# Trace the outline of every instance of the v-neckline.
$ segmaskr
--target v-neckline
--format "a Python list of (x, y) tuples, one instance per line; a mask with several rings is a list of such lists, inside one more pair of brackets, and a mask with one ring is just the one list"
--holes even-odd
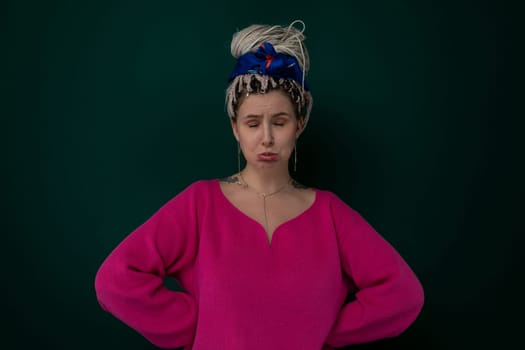
[(311, 188), (314, 192), (315, 197), (312, 203), (305, 209), (295, 216), (289, 219), (284, 221), (277, 226), (276, 226), (270, 236), (264, 227), (260, 222), (243, 211), (232, 203), (225, 194), (221, 188), (220, 179), (215, 179), (216, 187), (219, 193), (219, 197), (221, 197), (226, 204), (228, 206), (241, 215), (256, 225), (265, 235), (265, 240), (270, 248), (271, 247), (275, 237), (275, 235), (280, 228), (290, 223), (298, 220), (308, 212), (313, 209), (316, 205), (319, 199), (319, 191), (315, 188)]

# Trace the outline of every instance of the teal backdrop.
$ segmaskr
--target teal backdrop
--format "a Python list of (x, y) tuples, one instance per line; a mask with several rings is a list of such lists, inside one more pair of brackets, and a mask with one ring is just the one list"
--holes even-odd
[(1, 18), (2, 48), (1, 108), (2, 152), (2, 349), (155, 349), (145, 339), (98, 307), (92, 284), (101, 260), (129, 233), (169, 199), (197, 179), (227, 176), (237, 170), (236, 148), (223, 103), (227, 77), (234, 63), (229, 52), (229, 42), (235, 30), (253, 23), (289, 24), (293, 19), (304, 19), (312, 66), (309, 78), (315, 101), (310, 124), (299, 142), (297, 179), (306, 184), (333, 191), (362, 214), (404, 256), (419, 277), (426, 291), (426, 304), (418, 320), (401, 337), (353, 347), (357, 349), (448, 349), (503, 348), (522, 339), (521, 249), (523, 226), (524, 169), (523, 162), (523, 80), (518, 78), (519, 50), (524, 38), (518, 39), (519, 11), (503, 1), (285, 1), (263, 2), (231, 1), (3, 1)]

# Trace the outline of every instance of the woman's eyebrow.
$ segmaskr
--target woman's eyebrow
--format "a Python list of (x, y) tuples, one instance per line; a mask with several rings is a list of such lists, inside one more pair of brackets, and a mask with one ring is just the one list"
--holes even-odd
[(258, 119), (262, 118), (262, 115), (250, 114), (246, 115), (241, 117), (244, 119)]
[(289, 113), (282, 111), (284, 112), (279, 112), (272, 115), (272, 118), (280, 117), (281, 116), (285, 116), (289, 117), (290, 115)]
[[(243, 119), (262, 119), (263, 117), (262, 115), (254, 114), (248, 114), (240, 117)], [(278, 112), (272, 115), (271, 116), (272, 119), (275, 118), (279, 117), (284, 116), (290, 117), (290, 114), (286, 112), (282, 111), (283, 112)]]

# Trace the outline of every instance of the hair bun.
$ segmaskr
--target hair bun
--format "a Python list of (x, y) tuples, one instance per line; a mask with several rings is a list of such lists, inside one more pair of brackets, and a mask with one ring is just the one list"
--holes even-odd
[[(256, 24), (247, 27), (235, 33), (232, 38), (231, 47), (231, 54), (236, 59), (249, 52), (255, 52), (263, 42), (267, 42), (271, 43), (277, 52), (287, 54), (296, 58), (305, 77), (309, 69), (309, 58), (308, 53), (304, 44), (305, 36), (303, 33), (305, 29), (305, 24), (300, 20), (295, 20), (289, 26), (285, 27), (278, 25), (273, 26)], [(300, 30), (293, 26), (298, 22), (304, 27)]]

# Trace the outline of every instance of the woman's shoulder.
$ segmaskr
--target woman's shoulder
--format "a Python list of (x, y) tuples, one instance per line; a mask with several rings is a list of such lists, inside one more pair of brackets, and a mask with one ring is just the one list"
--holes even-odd
[(215, 185), (215, 184), (218, 180), (217, 178), (213, 178), (211, 179), (201, 179), (195, 180), (189, 184), (186, 188), (186, 189), (197, 190), (208, 189), (213, 186)]
[(193, 181), (186, 185), (173, 196), (171, 198), (168, 203), (179, 201), (191, 201), (197, 199), (201, 199), (201, 200), (205, 197), (210, 196), (213, 192), (213, 187), (217, 181), (217, 179), (199, 179)]
[(321, 188), (322, 187), (310, 186), (306, 186), (299, 182), (294, 180), (293, 184), (295, 188), (301, 189), (307, 192), (311, 192), (315, 194), (317, 200), (318, 199), (326, 202), (330, 202), (335, 200), (337, 201), (341, 201), (341, 200), (335, 193), (330, 190)]
[(211, 186), (211, 185), (214, 180), (210, 179), (198, 179), (190, 182), (183, 183), (182, 186), (179, 183), (179, 190), (176, 190), (176, 194), (174, 196), (175, 198), (182, 195), (199, 192)]
[(321, 206), (328, 207), (331, 212), (336, 216), (339, 214), (357, 214), (357, 211), (349, 204), (349, 200), (339, 195), (332, 190), (315, 187), (310, 187), (316, 194), (316, 199)]
[(310, 186), (306, 185), (296, 180), (292, 180), (292, 186), (299, 191), (296, 191), (303, 200), (312, 204), (312, 207), (319, 209), (323, 208), (327, 208), (331, 211), (336, 210), (334, 211), (339, 211), (341, 206), (349, 208), (349, 207), (340, 197), (330, 190), (315, 186)]

